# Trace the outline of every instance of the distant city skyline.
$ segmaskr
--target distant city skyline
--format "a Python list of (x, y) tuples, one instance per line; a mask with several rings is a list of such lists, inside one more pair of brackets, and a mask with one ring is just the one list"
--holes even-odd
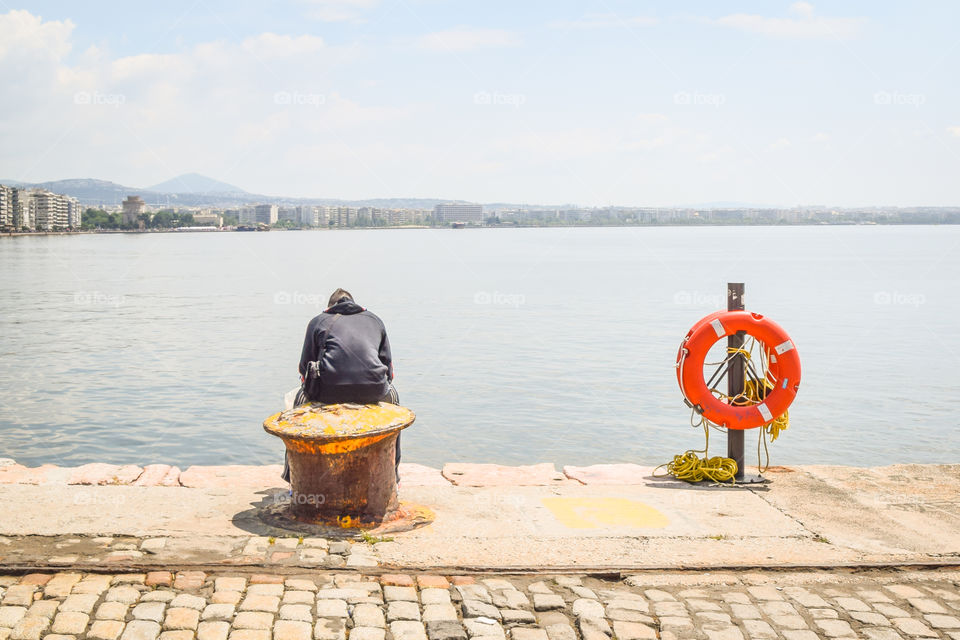
[(960, 197), (955, 175), (960, 164), (960, 89), (953, 78), (960, 59), (955, 33), (960, 4), (928, 2), (923, 9), (895, 3), (722, 2), (661, 2), (449, 3), (364, 0), (301, 0), (272, 3), (268, 9), (216, 0), (145, 5), (83, 5), (53, 0), (4, 5), (0, 12), (0, 73), (8, 99), (0, 100), (0, 179), (36, 183), (71, 178), (99, 178), (135, 187), (155, 185), (192, 171), (265, 196), (342, 199), (411, 198), (598, 206), (685, 206), (706, 203), (752, 203), (770, 207), (958, 206)]

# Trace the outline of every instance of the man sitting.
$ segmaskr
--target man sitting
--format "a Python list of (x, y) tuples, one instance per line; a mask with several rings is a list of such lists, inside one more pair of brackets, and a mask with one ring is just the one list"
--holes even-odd
[[(330, 297), (327, 309), (309, 322), (304, 341), (299, 368), (302, 380), (307, 381), (297, 396), (296, 405), (312, 402), (327, 404), (346, 403), (367, 403), (386, 402), (398, 405), (398, 395), (392, 383), (393, 377), (392, 355), (384, 324), (376, 315), (355, 303), (351, 294), (339, 287)], [(399, 434), (396, 443), (396, 466), (400, 459)], [(289, 483), (289, 466), (285, 465), (282, 478)]]

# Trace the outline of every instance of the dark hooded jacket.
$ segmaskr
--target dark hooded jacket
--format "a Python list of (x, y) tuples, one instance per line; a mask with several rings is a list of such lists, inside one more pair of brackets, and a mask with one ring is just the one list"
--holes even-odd
[(321, 361), (320, 374), (321, 390), (320, 397), (309, 400), (327, 403), (350, 402), (377, 402), (388, 393), (393, 376), (392, 356), (384, 325), (380, 318), (351, 301), (342, 300), (311, 320), (307, 328), (299, 366), (300, 375), (304, 376), (310, 361)]

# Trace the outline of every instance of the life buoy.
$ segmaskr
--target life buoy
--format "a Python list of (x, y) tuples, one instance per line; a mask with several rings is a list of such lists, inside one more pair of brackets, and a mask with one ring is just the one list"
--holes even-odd
[[(677, 357), (677, 377), (685, 399), (712, 423), (738, 430), (759, 427), (769, 423), (785, 412), (793, 401), (799, 387), (801, 375), (800, 360), (795, 345), (786, 332), (777, 324), (764, 316), (746, 311), (718, 311), (703, 318), (690, 329), (679, 349)], [(711, 347), (719, 340), (740, 331), (744, 332), (759, 341), (768, 357), (767, 379), (773, 386), (761, 403), (747, 406), (734, 406), (716, 397), (707, 386), (703, 373), (705, 359)]]

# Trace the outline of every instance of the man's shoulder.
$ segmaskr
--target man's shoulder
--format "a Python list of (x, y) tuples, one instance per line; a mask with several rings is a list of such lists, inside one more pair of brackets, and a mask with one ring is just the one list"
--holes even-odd
[(313, 327), (317, 327), (326, 322), (333, 315), (323, 312), (312, 318), (309, 322), (307, 326)]
[(359, 315), (365, 316), (372, 319), (378, 323), (382, 328), (384, 325), (382, 319), (371, 311), (364, 309)]

